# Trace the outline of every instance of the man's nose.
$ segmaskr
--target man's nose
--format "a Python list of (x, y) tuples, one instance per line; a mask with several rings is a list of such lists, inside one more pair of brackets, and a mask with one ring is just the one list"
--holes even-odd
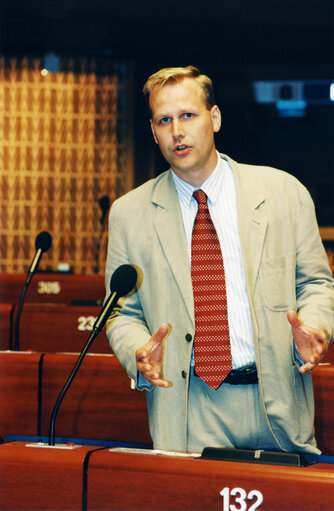
[(176, 139), (184, 136), (184, 131), (182, 125), (180, 121), (176, 119), (174, 119), (172, 125), (172, 134), (175, 139), (176, 137)]

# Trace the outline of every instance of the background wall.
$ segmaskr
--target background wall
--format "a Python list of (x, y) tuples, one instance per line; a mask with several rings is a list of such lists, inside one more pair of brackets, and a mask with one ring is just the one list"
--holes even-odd
[[(29, 99), (17, 99), (14, 90), (1, 96), (4, 118), (0, 120), (0, 130), (12, 139), (0, 140), (1, 204), (6, 201), (1, 213), (0, 252), (2, 268), (17, 271), (27, 265), (32, 253), (36, 229), (49, 224), (57, 232), (54, 247), (43, 261), (53, 268), (65, 258), (77, 272), (94, 272), (94, 252), (100, 231), (98, 198), (106, 194), (112, 199), (133, 186), (137, 186), (166, 169), (166, 165), (152, 139), (141, 89), (148, 75), (161, 67), (193, 64), (212, 77), (223, 119), (222, 129), (217, 138), (217, 147), (239, 161), (275, 166), (296, 175), (309, 189), (314, 200), (320, 226), (334, 227), (334, 102), (307, 104), (304, 117), (280, 118), (275, 104), (256, 104), (251, 88), (254, 81), (334, 81), (334, 0), (189, 0), (125, 0), (118, 2), (111, 0), (4, 0), (0, 3), (0, 53), (6, 61), (22, 62), (22, 56), (43, 61), (51, 52), (63, 62), (59, 77), (34, 78), (35, 88), (48, 87), (58, 105), (62, 105), (62, 94), (71, 87), (77, 98), (83, 98), (85, 88), (90, 88), (91, 97), (101, 95), (99, 102), (80, 100), (80, 113), (71, 109), (77, 122), (80, 115), (92, 124), (75, 128), (72, 136), (69, 117), (50, 111), (53, 124), (57, 120), (57, 144), (51, 148), (48, 128), (41, 127), (47, 120), (37, 96), (32, 101), (40, 120), (28, 121), (21, 108)], [(28, 234), (23, 207), (28, 207), (28, 192), (36, 197), (43, 196), (43, 212), (34, 213), (33, 228)], [(37, 181), (25, 179), (19, 187), (18, 175), (28, 177), (46, 172), (47, 161), (51, 165), (40, 189)], [(333, 260), (334, 229), (326, 229), (326, 246)], [(42, 145), (50, 147), (49, 157), (38, 156), (37, 148)], [(60, 203), (51, 215), (44, 202)], [(86, 147), (91, 156), (86, 160), (78, 146)], [(19, 109), (20, 124), (13, 120), (13, 109)], [(80, 69), (83, 62), (90, 62), (91, 71)], [(112, 105), (108, 100), (108, 87), (116, 87), (110, 95)], [(28, 133), (31, 139), (26, 141), (16, 139)], [(104, 228), (101, 255), (102, 263), (105, 238)], [(97, 84), (91, 82), (91, 73), (96, 75)], [(94, 123), (92, 110), (93, 102), (96, 113)], [(100, 71), (107, 65), (112, 72)], [(27, 147), (23, 157), (21, 148)]]
[(1, 192), (0, 237), (0, 272), (21, 272), (26, 270), (35, 251), (34, 243), (36, 234), (46, 229), (53, 236), (53, 246), (42, 259), (41, 268), (57, 269), (59, 263), (69, 263), (73, 272), (80, 273), (104, 272), (106, 245), (105, 223), (101, 224), (104, 203), (98, 203), (103, 196), (111, 200), (129, 190), (133, 184), (132, 167), (128, 168), (125, 153), (127, 145), (124, 112), (120, 111), (118, 97), (125, 96), (123, 79), (118, 66), (109, 61), (104, 67), (102, 75), (95, 59), (62, 59), (59, 72), (40, 74), (43, 67), (41, 59), (13, 58), (0, 60), (0, 188)]

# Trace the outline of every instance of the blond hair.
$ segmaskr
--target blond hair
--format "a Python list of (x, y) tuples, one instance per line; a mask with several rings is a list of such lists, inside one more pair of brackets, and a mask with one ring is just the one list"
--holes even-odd
[(164, 68), (151, 75), (147, 80), (143, 88), (143, 93), (150, 111), (149, 99), (152, 92), (155, 88), (162, 88), (167, 84), (176, 83), (188, 78), (194, 79), (201, 88), (205, 99), (206, 105), (209, 111), (215, 104), (215, 98), (213, 86), (211, 79), (207, 76), (201, 73), (198, 68), (191, 66), (185, 67), (176, 67)]

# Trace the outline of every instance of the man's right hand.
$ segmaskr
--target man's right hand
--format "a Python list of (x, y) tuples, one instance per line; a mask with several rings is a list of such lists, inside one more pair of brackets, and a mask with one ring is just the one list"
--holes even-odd
[(165, 388), (169, 387), (169, 382), (165, 380), (161, 379), (163, 348), (163, 342), (168, 332), (169, 328), (167, 324), (161, 324), (158, 330), (155, 332), (147, 343), (136, 351), (136, 361), (137, 369), (144, 379), (151, 383), (152, 385)]

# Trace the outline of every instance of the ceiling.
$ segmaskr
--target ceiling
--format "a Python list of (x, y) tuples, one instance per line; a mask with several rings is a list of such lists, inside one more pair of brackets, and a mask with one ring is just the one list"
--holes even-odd
[(20, 0), (1, 0), (0, 52), (18, 54), (54, 52), (60, 54), (80, 55), (99, 54), (110, 54), (141, 62), (158, 62), (164, 65), (181, 65), (191, 63), (199, 64), (204, 63), (228, 66), (297, 66), (322, 69), (322, 73), (333, 75), (334, 55), (334, 0), (124, 0)]

